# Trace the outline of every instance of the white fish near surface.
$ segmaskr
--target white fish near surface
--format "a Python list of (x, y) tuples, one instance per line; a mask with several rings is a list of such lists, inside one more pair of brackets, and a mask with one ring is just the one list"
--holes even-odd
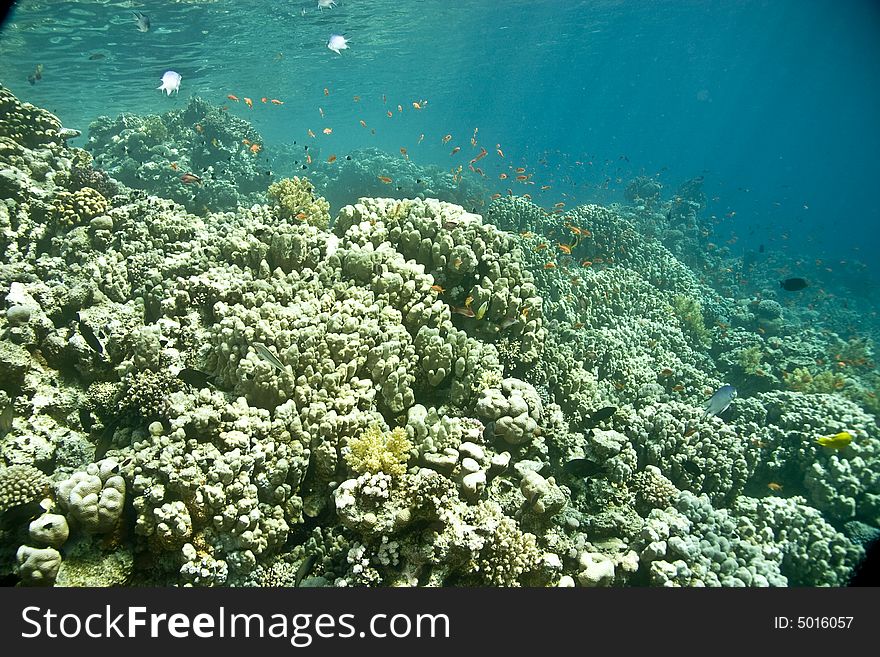
[(161, 85), (157, 89), (165, 91), (169, 97), (174, 90), (179, 93), (179, 89), (181, 80), (181, 75), (174, 71), (169, 70), (164, 73), (161, 79)]
[(344, 36), (338, 35), (331, 35), (327, 47), (338, 54), (341, 54), (340, 50), (348, 49), (348, 41)]
[(730, 385), (723, 385), (718, 389), (706, 403), (704, 408), (706, 416), (716, 416), (725, 411), (730, 405), (737, 395), (736, 389)]
[(323, 8), (332, 8), (337, 6), (335, 0), (317, 0), (317, 5), (320, 10), (323, 11)]

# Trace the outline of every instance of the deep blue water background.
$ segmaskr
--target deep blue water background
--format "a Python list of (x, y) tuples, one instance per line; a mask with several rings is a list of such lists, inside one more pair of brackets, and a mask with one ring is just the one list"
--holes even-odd
[[(724, 218), (722, 237), (738, 236), (732, 249), (785, 249), (793, 258), (859, 259), (874, 268), (880, 240), (877, 160), (880, 142), (880, 6), (872, 0), (582, 1), (500, 0), (351, 0), (321, 13), (314, 2), (71, 2), (27, 0), (20, 2), (0, 34), (0, 81), (24, 99), (51, 109), (69, 126), (84, 130), (98, 114), (155, 113), (182, 106), (195, 93), (253, 121), (268, 145), (303, 138), (310, 127), (328, 152), (339, 153), (374, 145), (396, 154), (403, 145), (415, 162), (450, 165), (449, 147), (457, 143), (465, 150), (475, 127), (487, 149), (500, 143), (507, 158), (487, 157), (483, 167), (494, 190), (510, 186), (496, 175), (510, 163), (537, 169), (536, 182), (553, 186), (539, 200), (615, 201), (635, 173), (660, 177), (667, 198), (682, 180), (704, 174), (708, 196), (717, 198), (708, 212)], [(170, 68), (184, 76), (180, 96), (166, 97), (155, 90), (163, 71)], [(253, 110), (226, 100), (227, 95), (283, 98), (284, 107), (256, 104)], [(338, 56), (325, 47), (331, 32), (351, 38), (351, 48)], [(143, 34), (134, 29), (132, 6), (150, 15), (153, 30)], [(44, 65), (43, 79), (33, 86), (25, 80), (38, 62)], [(412, 100), (429, 100), (422, 112), (411, 110)], [(359, 126), (360, 118), (377, 130), (375, 136)], [(447, 132), (455, 137), (448, 146), (439, 142)], [(322, 127), (333, 127), (332, 136), (321, 135)]]

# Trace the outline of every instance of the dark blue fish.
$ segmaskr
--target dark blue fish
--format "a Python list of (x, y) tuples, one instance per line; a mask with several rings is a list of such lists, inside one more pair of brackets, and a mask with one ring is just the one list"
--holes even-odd
[(790, 292), (799, 291), (805, 289), (808, 285), (807, 281), (802, 278), (790, 278), (784, 280), (780, 282), (780, 286), (785, 290)]

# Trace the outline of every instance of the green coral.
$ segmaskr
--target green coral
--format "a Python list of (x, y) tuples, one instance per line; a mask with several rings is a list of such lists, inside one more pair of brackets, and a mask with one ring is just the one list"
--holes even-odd
[(404, 428), (398, 427), (389, 432), (383, 431), (380, 425), (374, 424), (364, 431), (361, 436), (351, 440), (349, 444), (350, 451), (345, 455), (345, 459), (350, 468), (360, 475), (368, 472), (374, 474), (383, 473), (393, 476), (402, 476), (406, 471), (406, 464), (409, 459), (412, 445)]
[(736, 359), (737, 363), (746, 374), (753, 375), (762, 375), (764, 371), (760, 368), (763, 358), (763, 353), (760, 347), (756, 346), (744, 348), (736, 352)]
[(314, 187), (307, 178), (296, 177), (283, 179), (270, 185), (267, 191), (267, 195), (278, 217), (285, 220), (292, 220), (304, 222), (322, 229), (327, 229), (329, 225), (329, 204), (324, 198), (314, 195)]
[(143, 118), (143, 132), (150, 144), (160, 144), (165, 142), (168, 137), (168, 129), (162, 117), (157, 115), (149, 115)]
[(846, 386), (846, 380), (842, 375), (829, 371), (824, 371), (814, 375), (807, 368), (797, 368), (789, 373), (784, 373), (783, 377), (786, 385), (790, 389), (798, 392), (809, 393), (818, 393), (831, 394), (839, 391)]
[(125, 378), (117, 403), (118, 414), (123, 417), (139, 418), (145, 421), (164, 419), (168, 416), (170, 405), (169, 397), (184, 388), (184, 383), (172, 375), (166, 370), (156, 372), (149, 370), (135, 372)]
[(676, 295), (673, 299), (671, 306), (674, 313), (681, 323), (684, 330), (688, 332), (700, 343), (707, 346), (711, 344), (711, 337), (710, 332), (706, 327), (700, 302), (690, 296), (682, 295)]

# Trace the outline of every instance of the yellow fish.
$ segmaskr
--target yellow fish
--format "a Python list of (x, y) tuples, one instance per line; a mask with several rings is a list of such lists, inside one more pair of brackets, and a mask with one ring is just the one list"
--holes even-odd
[(489, 306), (489, 302), (485, 300), (478, 308), (475, 314), (475, 318), (480, 321), (485, 315), (487, 311)]
[(816, 439), (817, 443), (825, 447), (836, 449), (842, 449), (851, 444), (854, 436), (850, 433), (845, 431), (833, 435), (823, 436)]

